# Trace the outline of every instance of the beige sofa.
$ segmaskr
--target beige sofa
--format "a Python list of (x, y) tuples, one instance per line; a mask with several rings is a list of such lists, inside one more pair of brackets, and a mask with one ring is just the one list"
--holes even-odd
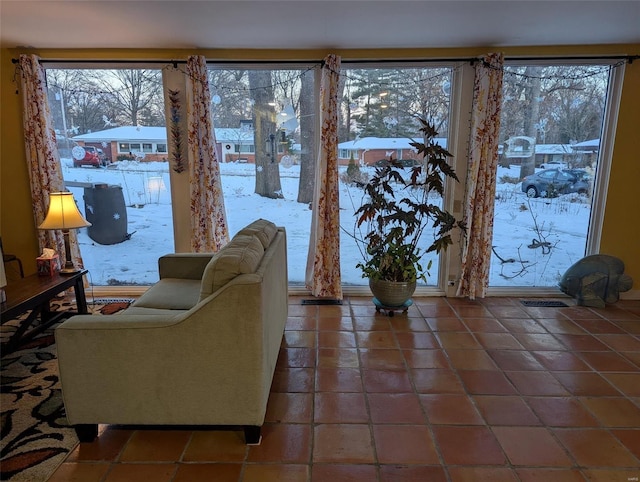
[(62, 389), (67, 418), (82, 441), (91, 441), (97, 436), (97, 424), (154, 425), (243, 426), (247, 443), (259, 443), (271, 384), (287, 317), (287, 262), (285, 229), (265, 220), (257, 220), (237, 233), (229, 243), (216, 254), (172, 254), (159, 258), (160, 280), (126, 310), (112, 316), (82, 315), (71, 317), (55, 330)]

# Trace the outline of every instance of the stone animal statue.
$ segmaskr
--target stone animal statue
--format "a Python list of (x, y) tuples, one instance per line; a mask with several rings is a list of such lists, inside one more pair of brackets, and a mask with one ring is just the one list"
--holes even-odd
[(619, 299), (619, 293), (630, 290), (633, 284), (632, 278), (624, 273), (624, 263), (618, 258), (607, 255), (592, 255), (584, 258), (575, 263), (566, 271), (559, 284), (560, 289), (565, 293), (575, 298), (578, 305), (591, 307), (604, 308), (607, 303), (616, 303)]

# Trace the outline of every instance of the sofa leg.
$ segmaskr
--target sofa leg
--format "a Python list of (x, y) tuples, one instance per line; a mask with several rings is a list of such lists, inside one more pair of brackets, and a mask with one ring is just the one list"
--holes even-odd
[(261, 426), (244, 426), (245, 443), (248, 445), (259, 445), (261, 441)]
[(80, 442), (92, 442), (96, 439), (98, 432), (98, 424), (77, 424), (79, 425), (74, 425), (74, 429), (78, 438)]

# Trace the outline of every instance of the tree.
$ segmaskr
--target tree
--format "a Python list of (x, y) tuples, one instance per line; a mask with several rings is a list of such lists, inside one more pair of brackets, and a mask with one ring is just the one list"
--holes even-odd
[(251, 98), (254, 103), (253, 108), (254, 141), (255, 147), (256, 182), (255, 193), (270, 198), (283, 198), (279, 173), (279, 165), (277, 157), (277, 146), (275, 112), (274, 106), (269, 104), (274, 104), (274, 95), (270, 71), (256, 70), (250, 70), (248, 75)]
[(301, 203), (310, 203), (313, 199), (315, 184), (315, 153), (314, 132), (315, 128), (314, 75), (313, 71), (306, 71), (301, 79), (301, 84), (299, 100), (300, 134), (301, 153), (300, 156), (300, 176), (297, 201)]

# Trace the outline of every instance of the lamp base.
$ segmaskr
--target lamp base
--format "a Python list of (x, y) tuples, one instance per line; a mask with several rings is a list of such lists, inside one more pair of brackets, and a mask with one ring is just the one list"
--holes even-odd
[(81, 271), (81, 270), (74, 267), (73, 268), (69, 268), (65, 267), (66, 268), (62, 268), (59, 272), (60, 275), (71, 275), (76, 274)]

